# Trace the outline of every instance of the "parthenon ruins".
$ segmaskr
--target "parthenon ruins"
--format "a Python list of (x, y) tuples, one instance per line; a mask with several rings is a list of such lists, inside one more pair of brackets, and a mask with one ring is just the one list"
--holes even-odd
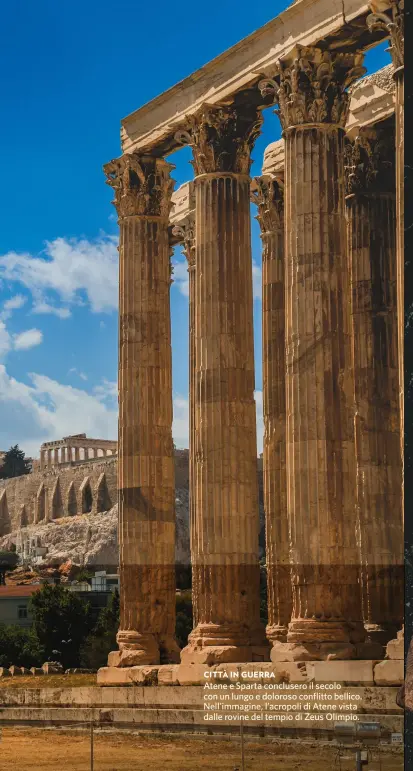
[(84, 460), (93, 459), (97, 457), (104, 457), (117, 454), (117, 441), (101, 439), (96, 439), (88, 438), (85, 433), (63, 437), (63, 439), (46, 442), (41, 445), (40, 452), (40, 468), (43, 469), (52, 466)]
[[(403, 622), (403, 514), (402, 510), (403, 346), (403, 0), (297, 0), (278, 17), (191, 76), (121, 121), (122, 155), (104, 166), (108, 184), (113, 188), (120, 229), (119, 444), (118, 466), (121, 611), (118, 650), (111, 653), (104, 675), (108, 683), (117, 668), (178, 662), (187, 665), (261, 661), (283, 662), (384, 659), (386, 645), (400, 635)], [(189, 272), (190, 350), (190, 513), (194, 624), (187, 647), (180, 652), (174, 639), (175, 617), (174, 543), (175, 539), (170, 298), (172, 245), (183, 241)], [(269, 622), (266, 630), (260, 625), (257, 467), (251, 238), (250, 233), (251, 201), (255, 204), (262, 237), (263, 323), (264, 479)], [(263, 123), (263, 109), (273, 105), (280, 119), (283, 139), (268, 146), (261, 176), (250, 179), (251, 153)], [(184, 145), (192, 148), (195, 179), (173, 193), (171, 155)], [(392, 65), (365, 79), (364, 51), (388, 38)]]

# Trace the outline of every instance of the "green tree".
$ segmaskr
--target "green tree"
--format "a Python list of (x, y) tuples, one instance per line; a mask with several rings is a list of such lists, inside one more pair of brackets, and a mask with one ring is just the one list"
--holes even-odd
[(185, 647), (188, 641), (188, 635), (192, 631), (193, 625), (192, 593), (190, 589), (185, 591), (181, 591), (176, 597), (176, 621), (175, 634), (178, 644), (181, 648)]
[(29, 668), (33, 666), (40, 666), (43, 664), (45, 655), (43, 649), (33, 628), (25, 628), (18, 626), (0, 624), (0, 666), (9, 668), (12, 664)]
[(107, 607), (101, 610), (96, 625), (82, 647), (80, 656), (82, 668), (97, 669), (107, 665), (108, 654), (118, 648), (116, 638), (120, 620), (120, 599), (118, 590), (116, 588), (109, 600)]
[(14, 570), (19, 560), (18, 556), (15, 552), (11, 551), (0, 551), (0, 585), (5, 585), (5, 576), (6, 572)]
[(56, 585), (46, 584), (41, 590), (32, 595), (31, 604), (33, 615), (33, 625), (40, 643), (44, 649), (47, 660), (59, 660), (65, 668), (79, 666), (80, 658), (80, 650), (90, 630), (90, 606), (61, 584)]
[(0, 478), (4, 479), (16, 477), (28, 474), (31, 472), (31, 465), (29, 460), (25, 456), (24, 451), (20, 450), (17, 444), (11, 447), (5, 454), (3, 459), (3, 463), (0, 469)]

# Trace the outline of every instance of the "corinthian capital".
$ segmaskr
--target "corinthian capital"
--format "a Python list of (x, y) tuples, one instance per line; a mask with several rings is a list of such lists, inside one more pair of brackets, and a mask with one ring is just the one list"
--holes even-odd
[(195, 264), (195, 231), (194, 222), (191, 220), (182, 225), (175, 225), (172, 230), (173, 235), (184, 245), (183, 251), (188, 263), (188, 269), (192, 268)]
[(241, 174), (248, 174), (251, 166), (251, 151), (257, 137), (259, 136), (263, 119), (260, 112), (254, 105), (246, 103), (237, 105), (203, 105), (196, 113), (189, 117), (183, 129), (175, 133), (176, 140), (182, 144), (191, 145), (193, 152), (193, 164), (196, 175), (218, 172), (229, 172)]
[(344, 151), (346, 179), (346, 191), (347, 195), (365, 193), (393, 193), (395, 189), (395, 155), (394, 136), (386, 130), (362, 128), (353, 142), (347, 140)]
[(362, 65), (363, 55), (359, 53), (332, 53), (313, 47), (297, 46), (288, 56), (278, 62), (277, 70), (273, 79), (264, 79), (258, 84), (263, 97), (271, 96), (279, 108), (274, 111), (279, 115), (283, 130), (299, 125), (308, 124), (336, 124), (344, 127), (347, 119), (349, 104), (347, 89), (353, 82), (361, 77), (366, 71)]
[(251, 201), (257, 205), (258, 209), (257, 219), (260, 225), (262, 234), (263, 235), (279, 230), (282, 230), (284, 226), (284, 186), (282, 181), (266, 175), (254, 178), (251, 188)]
[(390, 38), (390, 51), (392, 58), (393, 64), (396, 70), (404, 66), (404, 0), (390, 0), (391, 8), (385, 14), (382, 9), (380, 0), (371, 0), (370, 5), (371, 13), (366, 20), (368, 26), (371, 31), (379, 29), (385, 32)]
[(150, 156), (141, 156), (134, 153), (125, 155), (108, 163), (104, 167), (104, 171), (107, 177), (106, 183), (113, 188), (115, 196), (113, 203), (117, 209), (120, 218), (136, 215), (168, 218), (171, 207), (171, 198), (174, 184), (169, 172), (175, 167), (161, 159)]

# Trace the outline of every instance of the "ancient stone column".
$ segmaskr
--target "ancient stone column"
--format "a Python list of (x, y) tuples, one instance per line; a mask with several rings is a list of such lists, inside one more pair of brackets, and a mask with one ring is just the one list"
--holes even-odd
[(74, 451), (74, 458), (75, 462), (78, 462), (80, 459), (80, 448), (77, 446), (75, 446)]
[(53, 451), (50, 447), (47, 451), (47, 464), (46, 464), (49, 468), (52, 464)]
[(194, 153), (196, 214), (195, 251), (195, 369), (194, 377), (195, 491), (192, 556), (194, 595), (194, 629), (181, 656), (183, 663), (196, 662), (210, 664), (219, 662), (261, 660), (269, 654), (259, 616), (259, 566), (258, 553), (259, 519), (257, 472), (256, 413), (254, 398), (253, 302), (250, 233), (250, 152), (263, 120), (248, 95), (244, 104), (241, 95), (239, 103), (228, 106), (203, 106), (188, 122), (187, 131), (179, 132), (176, 138), (191, 145)]
[(268, 614), (267, 637), (273, 644), (277, 639), (285, 642), (292, 611), (292, 601), (287, 508), (286, 459), (285, 324), (284, 243), (284, 180), (264, 176), (254, 180), (252, 200), (257, 204), (262, 243), (262, 269), (263, 401), (264, 429), (263, 463), (264, 479), (264, 505), (266, 517), (266, 547)]
[(346, 150), (348, 240), (352, 293), (352, 322), (354, 353), (355, 399), (356, 487), (361, 544), (363, 617), (369, 640), (384, 645), (395, 636), (402, 623), (404, 598), (403, 581), (402, 467), (401, 462), (397, 324), (395, 178), (394, 133), (391, 126), (379, 129), (362, 129), (354, 143), (347, 143)]
[(47, 461), (47, 452), (45, 449), (41, 449), (40, 452), (40, 469), (44, 469), (46, 465)]
[(271, 654), (273, 660), (325, 659), (329, 656), (346, 659), (357, 655), (356, 643), (364, 639), (359, 582), (358, 518), (355, 504), (354, 377), (352, 362), (349, 271), (346, 250), (343, 151), (344, 132), (349, 100), (345, 88), (364, 73), (361, 54), (340, 54), (299, 46), (280, 62), (274, 80), (261, 81), (260, 87), (265, 97), (272, 95), (278, 104), (285, 143), (285, 220), (287, 224), (285, 248), (286, 322), (287, 506), (293, 567), (293, 610), (286, 643), (276, 641)]
[(110, 654), (109, 665), (126, 666), (179, 660), (179, 650), (174, 638), (175, 626), (175, 507), (172, 426), (172, 378), (170, 300), (170, 262), (168, 226), (173, 184), (169, 174), (171, 166), (162, 159), (129, 154), (106, 165), (107, 182), (115, 189), (115, 204), (119, 215), (120, 239), (119, 447), (118, 468), (121, 614), (118, 636), (119, 651)]
[(60, 449), (56, 448), (54, 450), (54, 465), (58, 465), (59, 461), (59, 450)]

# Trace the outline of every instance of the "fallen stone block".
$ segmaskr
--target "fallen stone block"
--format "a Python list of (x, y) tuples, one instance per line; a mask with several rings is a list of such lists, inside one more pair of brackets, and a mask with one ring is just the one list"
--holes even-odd
[(399, 686), (403, 684), (404, 678), (404, 660), (386, 660), (376, 664), (374, 671), (374, 680), (376, 685), (389, 686)]
[(45, 662), (42, 667), (44, 674), (63, 674), (64, 672), (62, 665), (58, 662)]
[(13, 676), (21, 676), (22, 674), (21, 668), (22, 667), (13, 665), (9, 667), (10, 674)]
[(43, 670), (43, 668), (33, 667), (31, 667), (30, 670), (29, 670), (32, 675), (37, 676), (43, 675), (45, 674)]

